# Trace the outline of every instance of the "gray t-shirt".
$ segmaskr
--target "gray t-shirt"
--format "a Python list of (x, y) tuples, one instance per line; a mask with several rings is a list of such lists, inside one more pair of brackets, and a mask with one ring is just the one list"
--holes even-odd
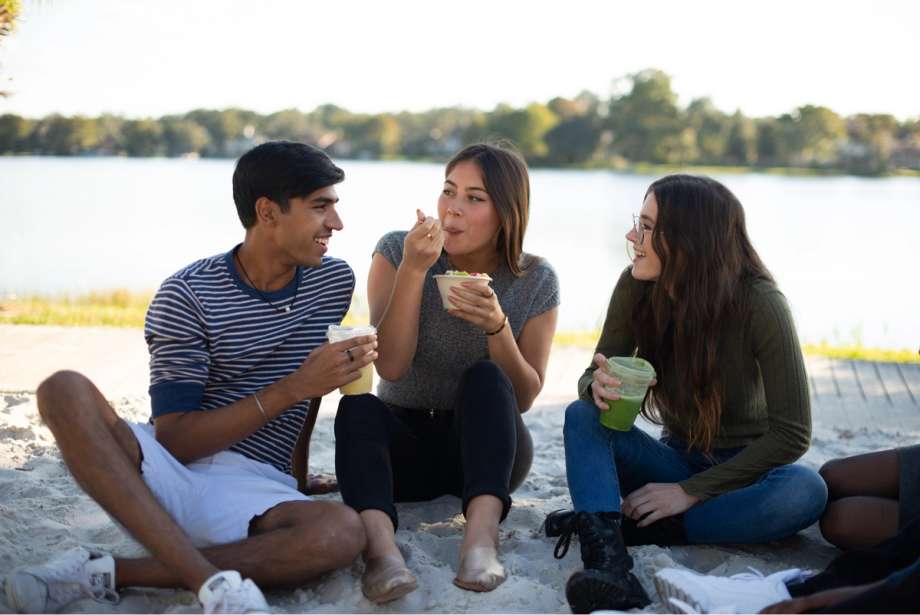
[[(462, 373), (479, 360), (488, 358), (487, 338), (484, 332), (470, 323), (451, 315), (443, 308), (436, 282), (432, 276), (456, 268), (449, 265), (447, 253), (443, 253), (426, 274), (422, 295), (417, 348), (409, 371), (398, 381), (389, 381), (381, 378), (378, 387), (378, 398), (389, 404), (410, 408), (449, 410), (455, 407), (457, 387)], [(528, 320), (560, 305), (559, 283), (554, 270), (545, 260), (525, 255), (525, 263), (532, 262), (522, 277), (515, 277), (504, 262), (492, 275), (492, 286), (516, 339)], [(395, 231), (382, 236), (375, 249), (397, 268), (401, 262), (406, 231)]]

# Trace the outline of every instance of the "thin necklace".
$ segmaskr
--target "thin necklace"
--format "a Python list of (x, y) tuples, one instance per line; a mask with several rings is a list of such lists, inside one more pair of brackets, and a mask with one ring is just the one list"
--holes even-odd
[[(280, 308), (274, 303), (255, 286), (242, 263), (242, 262), (237, 252), (234, 252), (234, 256), (242, 274), (249, 285), (254, 289), (261, 299), (267, 303), (280, 314), (289, 313), (293, 307), (296, 301), (299, 288), (299, 279), (295, 287), (294, 295), (293, 295), (289, 304)], [(296, 267), (295, 269), (295, 277), (296, 275)]]

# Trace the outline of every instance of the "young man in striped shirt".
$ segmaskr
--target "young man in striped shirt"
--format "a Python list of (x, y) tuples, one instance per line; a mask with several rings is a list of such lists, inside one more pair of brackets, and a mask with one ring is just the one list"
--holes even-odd
[(376, 359), (374, 336), (324, 344), (326, 327), (339, 323), (349, 307), (355, 276), (344, 261), (324, 256), (332, 232), (342, 229), (335, 186), (345, 175), (322, 151), (303, 144), (273, 141), (252, 149), (239, 159), (233, 177), (233, 196), (246, 235), (243, 242), (228, 253), (200, 260), (169, 277), (160, 287), (148, 311), (144, 330), (150, 353), (152, 425), (123, 422), (94, 385), (79, 373), (59, 371), (41, 384), (37, 392), (39, 412), (55, 436), (63, 458), (79, 484), (151, 553), (148, 558), (126, 559), (76, 548), (41, 566), (21, 568), (6, 578), (6, 594), (12, 608), (25, 612), (46, 612), (83, 597), (117, 601), (116, 589), (124, 586), (185, 587), (197, 592), (205, 612), (270, 612), (258, 586), (294, 585), (325, 572), (350, 564), (365, 547), (364, 529), (356, 512), (339, 503), (312, 501), (298, 491), (290, 472), (292, 451), (305, 419), (308, 402), (358, 378), (360, 368)]

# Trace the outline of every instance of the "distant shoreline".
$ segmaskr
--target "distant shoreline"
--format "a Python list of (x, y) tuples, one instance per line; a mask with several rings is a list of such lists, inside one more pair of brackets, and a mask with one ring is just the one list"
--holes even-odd
[(739, 109), (731, 113), (720, 110), (709, 97), (696, 97), (683, 106), (667, 72), (651, 67), (618, 78), (608, 97), (585, 91), (572, 98), (556, 96), (544, 102), (531, 102), (520, 106), (500, 103), (490, 110), (459, 106), (360, 113), (332, 104), (322, 104), (309, 111), (292, 108), (265, 113), (237, 107), (218, 109), (199, 108), (157, 117), (129, 118), (107, 112), (94, 116), (50, 114), (37, 119), (14, 114), (0, 115), (0, 152), (64, 155), (122, 154), (140, 158), (152, 156), (234, 158), (263, 141), (286, 139), (314, 144), (337, 160), (431, 160), (442, 164), (467, 143), (485, 140), (506, 140), (515, 145), (533, 168), (603, 168), (642, 173), (646, 169), (678, 168), (693, 170), (695, 166), (716, 165), (720, 170), (738, 165), (746, 171), (771, 173), (775, 167), (791, 174), (879, 177), (898, 174), (920, 175), (920, 118), (898, 118), (886, 113), (853, 113), (843, 116), (825, 105), (803, 104), (780, 114), (750, 118)]
[[(898, 169), (878, 174), (860, 174), (832, 168), (767, 166), (711, 165), (688, 165), (641, 163), (616, 164), (594, 163), (572, 165), (542, 165), (537, 163), (528, 165), (533, 170), (574, 171), (604, 171), (626, 175), (645, 175), (660, 176), (679, 172), (704, 175), (730, 175), (753, 174), (798, 177), (856, 177), (874, 179), (901, 177), (920, 178), (920, 170)], [(27, 154), (5, 152), (0, 154), (0, 158), (37, 158), (90, 160), (95, 159), (120, 159), (136, 161), (147, 160), (236, 160), (231, 157), (209, 157), (161, 156), (135, 157), (124, 155), (104, 155), (88, 154), (66, 155)], [(397, 156), (377, 159), (345, 158), (336, 158), (340, 162), (374, 162), (387, 163), (396, 162), (442, 164), (443, 159), (431, 157), (422, 158)]]

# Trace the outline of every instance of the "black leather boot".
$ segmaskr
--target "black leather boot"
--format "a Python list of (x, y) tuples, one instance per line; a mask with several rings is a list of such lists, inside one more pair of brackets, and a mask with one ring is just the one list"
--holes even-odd
[(543, 524), (546, 536), (550, 538), (558, 537), (565, 533), (569, 527), (573, 523), (575, 514), (574, 510), (559, 509), (549, 513), (546, 518)]
[(663, 518), (647, 526), (639, 528), (635, 519), (627, 518), (622, 519), (622, 531), (626, 546), (635, 546), (653, 544), (661, 546), (684, 545), (688, 544), (684, 528), (683, 514)]
[(574, 573), (568, 580), (566, 586), (566, 597), (573, 613), (588, 613), (601, 609), (619, 609), (642, 608), (650, 603), (648, 597), (638, 580), (631, 572), (633, 561), (626, 550), (620, 528), (620, 514), (612, 512), (588, 513), (580, 512), (573, 515), (572, 521), (561, 535), (554, 552), (555, 557), (560, 559), (565, 556), (573, 534), (577, 533), (581, 547), (581, 555), (585, 569)]
[[(626, 546), (638, 546), (652, 544), (661, 546), (684, 545), (688, 544), (683, 526), (683, 515), (678, 515), (661, 519), (651, 525), (641, 528), (637, 527), (637, 521), (624, 516), (621, 521), (621, 531)], [(548, 514), (544, 523), (545, 532), (547, 537), (559, 537), (573, 524), (575, 513), (571, 510), (559, 509)]]

